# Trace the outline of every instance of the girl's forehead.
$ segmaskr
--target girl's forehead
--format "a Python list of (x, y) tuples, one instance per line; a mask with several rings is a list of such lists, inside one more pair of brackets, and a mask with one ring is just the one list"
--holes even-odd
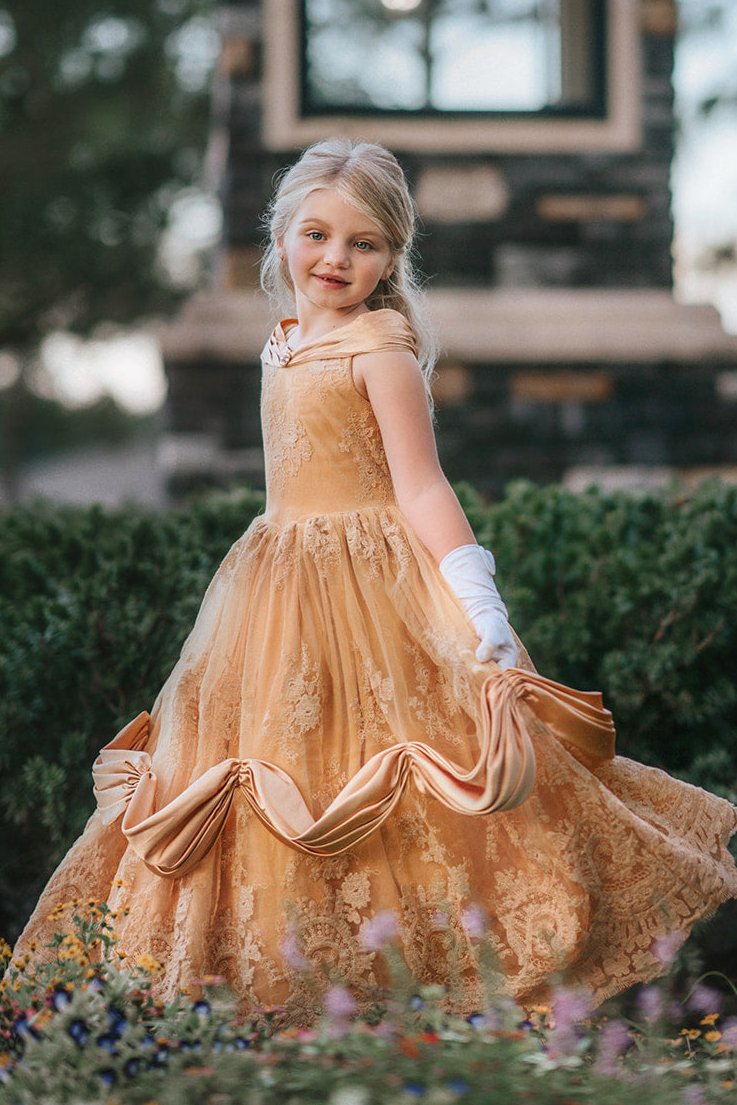
[(385, 236), (380, 225), (347, 199), (335, 187), (323, 186), (312, 190), (301, 202), (294, 213), (292, 221), (298, 223), (310, 218), (317, 218), (329, 225), (353, 225), (360, 230), (377, 232)]

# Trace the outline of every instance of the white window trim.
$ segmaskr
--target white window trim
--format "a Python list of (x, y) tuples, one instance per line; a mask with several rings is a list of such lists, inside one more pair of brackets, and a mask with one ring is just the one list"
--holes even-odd
[(299, 0), (263, 0), (264, 28), (263, 139), (266, 149), (283, 150), (304, 146), (328, 136), (345, 136), (375, 141), (409, 152), (541, 152), (545, 153), (631, 151), (641, 146), (641, 76), (639, 0), (610, 0), (607, 34), (609, 111), (603, 119), (534, 117), (526, 118), (399, 118), (383, 115), (342, 116), (329, 114), (299, 118)]

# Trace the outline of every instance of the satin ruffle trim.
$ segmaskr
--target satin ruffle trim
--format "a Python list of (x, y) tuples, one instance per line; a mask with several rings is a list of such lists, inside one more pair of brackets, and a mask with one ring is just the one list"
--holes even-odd
[(269, 831), (290, 848), (314, 855), (332, 857), (352, 847), (385, 824), (410, 782), (461, 815), (483, 815), (520, 806), (533, 790), (536, 770), (534, 750), (528, 724), (528, 710), (558, 738), (584, 752), (587, 758), (600, 761), (614, 757), (615, 732), (611, 713), (603, 706), (600, 692), (575, 690), (536, 674), (515, 667), (488, 677), (482, 687), (484, 723), (478, 760), (467, 770), (422, 742), (398, 743), (371, 756), (317, 819), (313, 818), (294, 779), (278, 765), (255, 758), (229, 758), (213, 766), (158, 811), (155, 807), (157, 782), (150, 755), (143, 750), (149, 739), (150, 715), (145, 710), (132, 720), (100, 752), (93, 766), (94, 791), (103, 822), (109, 825), (122, 815), (121, 829), (131, 847), (150, 869), (162, 877), (182, 876), (206, 856), (222, 830), (237, 788)]

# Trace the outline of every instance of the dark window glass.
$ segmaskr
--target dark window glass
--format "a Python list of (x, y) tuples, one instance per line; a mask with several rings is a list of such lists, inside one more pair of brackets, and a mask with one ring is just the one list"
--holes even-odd
[(600, 116), (605, 115), (605, 0), (302, 0), (302, 108), (305, 115), (330, 113), (455, 114), (538, 114)]

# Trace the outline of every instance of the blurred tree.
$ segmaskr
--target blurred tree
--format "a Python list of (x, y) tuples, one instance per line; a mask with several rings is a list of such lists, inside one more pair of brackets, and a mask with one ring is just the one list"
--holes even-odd
[(175, 196), (198, 177), (208, 126), (208, 78), (214, 55), (213, 0), (57, 0), (19, 0), (0, 2), (0, 140), (3, 152), (0, 173), (0, 348), (21, 372), (4, 401), (0, 461), (8, 497), (13, 499), (23, 418), (34, 407), (27, 399), (27, 377), (43, 336), (55, 328), (88, 334), (103, 320), (122, 324), (171, 309), (181, 292), (159, 259), (159, 246)]

